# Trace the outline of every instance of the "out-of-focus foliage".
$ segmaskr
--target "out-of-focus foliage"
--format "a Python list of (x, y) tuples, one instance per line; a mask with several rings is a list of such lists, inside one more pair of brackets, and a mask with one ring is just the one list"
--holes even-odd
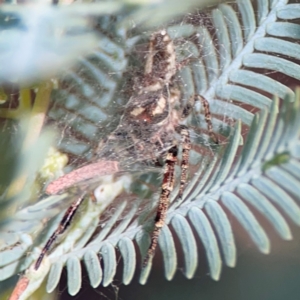
[[(181, 1), (173, 1), (169, 0), (161, 1), (125, 1), (110, 1), (95, 3), (75, 3), (70, 6), (55, 6), (41, 1), (32, 3), (28, 2), (24, 5), (1, 5), (0, 10), (0, 82), (12, 82), (25, 85), (55, 76), (76, 63), (79, 57), (91, 52), (97, 45), (99, 37), (94, 29), (95, 18), (112, 15), (121, 16), (124, 23), (119, 23), (123, 30), (127, 30), (134, 25), (154, 25), (165, 22), (170, 18), (182, 13), (196, 5), (206, 5), (208, 0), (199, 2), (195, 0)], [(172, 10), (166, 9), (172, 4)], [(151, 20), (147, 17), (151, 15)]]

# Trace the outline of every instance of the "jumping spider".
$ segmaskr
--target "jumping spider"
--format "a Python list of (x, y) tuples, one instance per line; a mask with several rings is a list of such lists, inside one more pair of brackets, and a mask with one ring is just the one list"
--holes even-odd
[[(129, 100), (119, 124), (115, 131), (99, 144), (96, 154), (97, 163), (89, 165), (64, 176), (51, 183), (46, 190), (49, 194), (55, 194), (81, 180), (79, 179), (71, 180), (78, 173), (90, 172), (89, 176), (95, 173), (98, 165), (104, 167), (106, 162), (111, 168), (106, 172), (99, 168), (97, 173), (104, 174), (118, 172), (120, 161), (124, 161), (121, 170), (126, 170), (126, 166), (138, 161), (152, 161), (165, 156), (165, 163), (160, 197), (158, 203), (154, 226), (151, 236), (151, 242), (146, 256), (143, 262), (144, 268), (154, 255), (157, 245), (159, 235), (165, 222), (170, 200), (170, 195), (174, 187), (174, 180), (175, 166), (177, 162), (178, 144), (181, 143), (182, 147), (181, 174), (178, 197), (182, 197), (186, 181), (191, 145), (188, 128), (183, 124), (183, 120), (189, 115), (196, 99), (200, 100), (204, 108), (206, 121), (210, 137), (218, 144), (218, 140), (212, 129), (211, 117), (208, 102), (201, 96), (194, 96), (184, 107), (181, 102), (181, 93), (173, 81), (178, 69), (173, 41), (164, 29), (153, 34), (150, 39), (148, 55), (146, 59), (144, 75), (139, 82), (139, 86), (134, 88), (136, 92)], [(57, 229), (48, 240), (34, 266), (37, 271), (44, 257), (57, 237), (65, 231), (83, 200), (87, 192), (82, 192), (80, 197), (69, 207)], [(179, 133), (181, 140), (176, 137)]]

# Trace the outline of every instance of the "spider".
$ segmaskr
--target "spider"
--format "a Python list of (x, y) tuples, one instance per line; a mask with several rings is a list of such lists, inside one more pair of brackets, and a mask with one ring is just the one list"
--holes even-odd
[[(185, 187), (191, 144), (188, 128), (183, 124), (183, 120), (189, 116), (195, 101), (201, 101), (204, 108), (206, 122), (209, 135), (216, 144), (219, 140), (213, 131), (209, 106), (208, 102), (202, 97), (198, 95), (191, 98), (186, 105), (182, 107), (180, 91), (173, 81), (178, 69), (174, 45), (172, 40), (165, 30), (161, 30), (152, 34), (150, 39), (144, 74), (134, 88), (134, 94), (129, 100), (126, 106), (125, 111), (116, 130), (104, 140), (100, 142), (95, 157), (96, 162), (76, 170), (50, 183), (45, 192), (49, 194), (56, 194), (81, 181), (98, 175), (112, 174), (120, 170), (124, 170), (137, 161), (155, 161), (159, 158), (165, 156), (165, 162), (160, 195), (154, 223), (154, 228), (151, 234), (151, 242), (143, 262), (143, 267), (147, 266), (149, 260), (153, 258), (155, 252), (162, 227), (164, 226), (169, 205), (171, 193), (174, 187), (175, 166), (177, 162), (178, 146), (182, 145), (181, 173), (178, 197), (181, 198)], [(88, 192), (82, 192), (77, 200), (73, 202), (63, 217), (58, 227), (47, 242), (35, 263), (34, 268), (38, 269), (44, 257), (58, 236), (66, 231), (80, 205)], [(178, 133), (181, 137), (179, 142)]]

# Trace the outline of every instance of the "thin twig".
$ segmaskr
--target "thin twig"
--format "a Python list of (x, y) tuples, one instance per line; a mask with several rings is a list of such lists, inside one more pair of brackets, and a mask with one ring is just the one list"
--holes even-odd
[(26, 289), (29, 284), (29, 278), (25, 276), (21, 276), (14, 289), (9, 299), (10, 300), (19, 300), (22, 295)]

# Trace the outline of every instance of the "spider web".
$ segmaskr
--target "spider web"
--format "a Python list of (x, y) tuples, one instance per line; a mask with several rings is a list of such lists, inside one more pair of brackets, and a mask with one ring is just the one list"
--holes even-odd
[[(48, 115), (49, 121), (57, 127), (61, 133), (59, 139), (58, 148), (69, 155), (69, 165), (67, 170), (76, 169), (76, 167), (89, 162), (98, 143), (112, 132), (116, 127), (126, 104), (133, 92), (133, 87), (143, 74), (143, 64), (147, 55), (149, 35), (133, 31), (123, 38), (122, 48), (119, 46), (120, 38), (117, 34), (118, 44), (112, 39), (102, 38), (103, 47), (94, 52), (90, 57), (83, 59), (75, 69), (65, 74), (60, 81), (60, 88), (52, 93), (53, 101)], [(153, 169), (143, 165), (143, 176), (134, 176), (133, 183), (130, 189), (123, 193), (109, 206), (101, 217), (99, 230), (94, 233), (101, 231), (101, 224), (105, 224), (113, 215), (115, 208), (126, 199), (130, 202), (139, 203), (139, 223), (143, 224), (151, 215), (156, 206), (161, 178), (159, 174), (161, 168), (157, 168), (153, 173)], [(192, 42), (196, 42), (196, 36), (188, 37), (178, 35), (180, 27), (191, 24), (183, 24), (180, 19), (179, 25), (175, 24), (168, 32), (174, 34), (174, 42), (177, 56), (177, 60), (180, 70), (175, 80), (176, 84), (180, 87), (183, 95), (181, 100), (184, 104), (193, 96), (201, 92), (200, 88), (196, 91), (188, 85), (184, 70), (189, 67), (190, 62), (197, 60), (195, 67), (199, 66), (199, 53), (188, 49)], [(192, 142), (195, 146), (191, 152), (190, 163), (191, 173), (196, 172), (203, 161), (203, 157), (207, 160), (212, 160), (216, 149), (205, 132), (206, 124), (203, 116), (198, 113), (189, 119), (187, 124), (193, 124), (191, 131)], [(107, 66), (102, 60), (113, 54), (117, 61), (129, 56), (127, 64), (122, 63), (123, 69), (120, 69), (120, 64)], [(127, 207), (115, 222), (114, 228), (122, 222), (123, 217), (131, 211)], [(180, 168), (176, 167), (176, 182), (179, 182)], [(120, 156), (125, 162), (130, 158)], [(108, 33), (99, 30), (101, 35)], [(112, 22), (110, 31), (114, 31)]]
[[(122, 36), (118, 33), (114, 22), (99, 19), (97, 27), (101, 38), (101, 44), (97, 50), (87, 58), (83, 58), (75, 69), (68, 72), (61, 77), (59, 88), (53, 92), (51, 107), (48, 116), (48, 122), (57, 127), (60, 133), (58, 145), (59, 149), (69, 157), (69, 164), (65, 171), (69, 171), (83, 164), (88, 164), (95, 153), (98, 143), (110, 134), (116, 127), (124, 111), (124, 108), (130, 97), (134, 93), (133, 88), (143, 75), (144, 64), (148, 49), (149, 34), (141, 33), (135, 29)], [(180, 29), (185, 26), (191, 26), (191, 22), (212, 26), (209, 22), (209, 15), (205, 18), (200, 13), (178, 21), (170, 26), (169, 34), (173, 35), (178, 64), (180, 69), (174, 81), (180, 88), (182, 92), (182, 103), (186, 103), (192, 96), (201, 93), (201, 89), (191, 85), (185, 75), (191, 61), (197, 67), (202, 63), (204, 68), (203, 60), (199, 60), (199, 53), (189, 49), (197, 46), (196, 36), (187, 37), (181, 34)], [(206, 124), (203, 115), (197, 113), (194, 117), (189, 119), (187, 123), (192, 123), (191, 134), (192, 141), (195, 146), (191, 153), (191, 163), (195, 165), (200, 163), (202, 156), (213, 158), (215, 149), (205, 133)], [(152, 184), (157, 185), (157, 169), (154, 175), (149, 173), (146, 177), (152, 179)], [(218, 124), (224, 126), (224, 119), (227, 113), (225, 109)], [(145, 174), (153, 169), (143, 165)], [(114, 32), (114, 37), (107, 38), (108, 32)], [(127, 161), (131, 158), (121, 156), (121, 161)], [(221, 130), (220, 126), (216, 126), (216, 130)], [(149, 185), (148, 178), (145, 185)]]

